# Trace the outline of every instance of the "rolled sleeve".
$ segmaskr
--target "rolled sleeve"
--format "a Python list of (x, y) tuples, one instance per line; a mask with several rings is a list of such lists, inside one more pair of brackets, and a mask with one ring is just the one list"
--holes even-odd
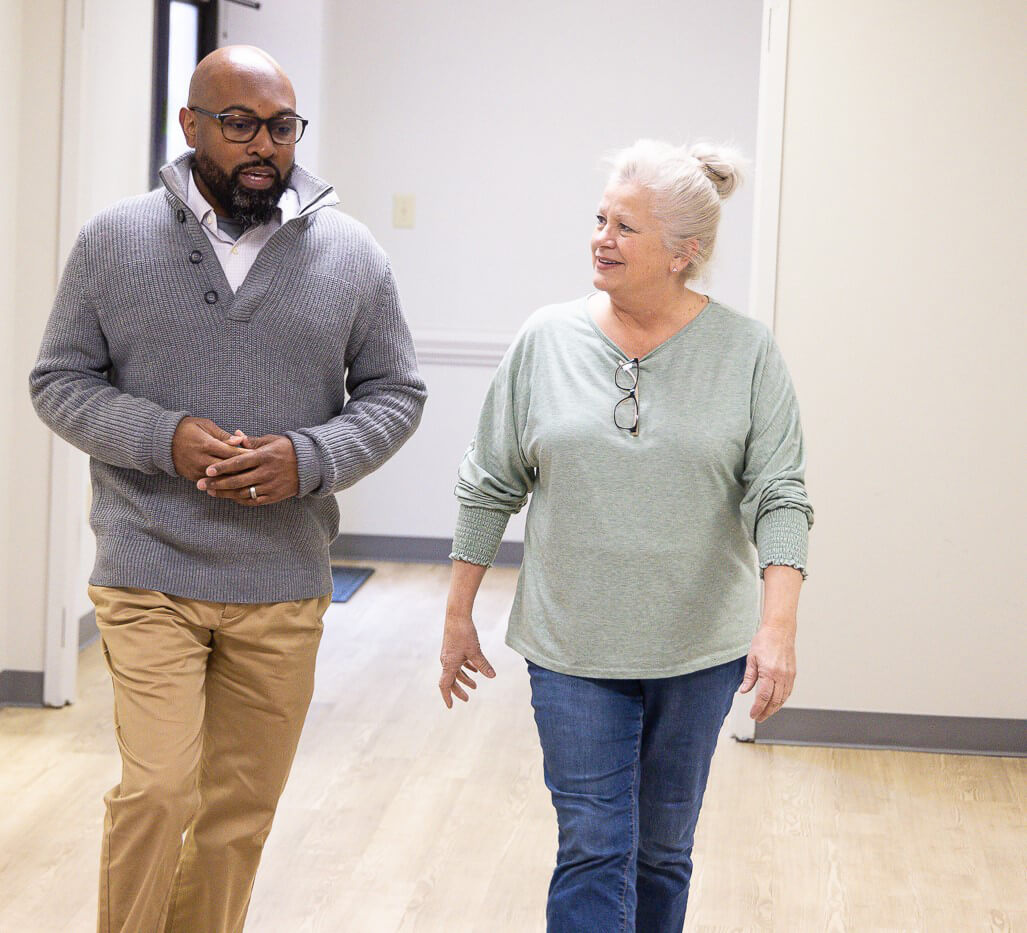
[(756, 525), (756, 544), (759, 558), (760, 576), (769, 565), (779, 565), (792, 567), (800, 571), (804, 579), (808, 576), (806, 570), (808, 550), (809, 524), (806, 512), (797, 509), (781, 508), (765, 513)]
[(463, 561), (489, 567), (495, 560), (511, 514), (507, 511), (473, 507), (460, 504), (450, 559)]

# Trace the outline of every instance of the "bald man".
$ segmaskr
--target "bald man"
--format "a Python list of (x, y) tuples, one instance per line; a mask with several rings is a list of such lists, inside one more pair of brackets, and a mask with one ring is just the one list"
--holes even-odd
[(97, 554), (89, 588), (114, 688), (116, 735), (122, 758), (121, 782), (107, 794), (101, 863), (98, 930), (230, 933), (242, 930), (260, 855), (288, 774), (312, 693), (315, 656), (332, 587), (328, 548), (339, 527), (335, 494), (381, 465), (415, 430), (426, 397), (388, 260), (364, 227), (337, 210), (333, 188), (293, 162), (304, 127), (288, 77), (266, 53), (252, 47), (221, 48), (198, 64), (180, 122), (191, 151), (161, 169), (162, 188), (104, 210), (83, 227), (65, 269), (29, 387), (39, 415), (54, 431), (90, 455)]

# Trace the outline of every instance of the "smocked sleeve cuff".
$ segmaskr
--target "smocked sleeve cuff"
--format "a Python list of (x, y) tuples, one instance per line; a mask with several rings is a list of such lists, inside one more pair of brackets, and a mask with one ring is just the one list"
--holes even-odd
[(179, 424), (189, 414), (184, 411), (175, 412), (163, 411), (159, 416), (154, 427), (151, 439), (151, 455), (154, 466), (173, 477), (178, 476), (173, 459), (173, 440)]
[(472, 507), (460, 504), (450, 558), (489, 567), (494, 561), (511, 514), (504, 511)]
[(758, 553), (761, 579), (766, 567), (772, 565), (789, 566), (799, 570), (805, 580), (808, 549), (808, 535), (809, 525), (806, 513), (801, 510), (789, 508), (780, 508), (767, 513), (761, 517), (756, 526), (756, 544)]
[(316, 491), (322, 484), (321, 468), (315, 444), (311, 438), (297, 432), (287, 432), (287, 436), (292, 443), (296, 454), (298, 479), (298, 497), (303, 497)]

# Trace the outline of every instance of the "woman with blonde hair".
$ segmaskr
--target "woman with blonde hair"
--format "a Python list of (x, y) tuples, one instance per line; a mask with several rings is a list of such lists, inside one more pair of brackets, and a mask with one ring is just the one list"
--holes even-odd
[[(484, 403), (474, 440), (459, 468), (459, 508), (443, 644), (440, 689), (447, 706), (475, 685), (469, 673), (496, 676), (480, 648), (472, 616), (474, 598), (510, 518), (531, 496), (521, 569), (506, 642), (526, 658), (546, 779), (558, 817), (559, 845), (547, 906), (548, 931), (681, 931), (691, 875), (694, 832), (716, 741), (736, 689), (757, 691), (750, 715), (762, 722), (782, 707), (793, 687), (796, 613), (813, 513), (804, 488), (804, 451), (797, 403), (783, 359), (768, 328), (691, 288), (713, 253), (722, 200), (740, 183), (739, 158), (730, 150), (700, 144), (687, 149), (644, 139), (615, 156), (590, 242), (595, 293), (573, 302), (542, 308), (527, 321), (499, 367)], [(765, 581), (761, 612), (758, 577)]]

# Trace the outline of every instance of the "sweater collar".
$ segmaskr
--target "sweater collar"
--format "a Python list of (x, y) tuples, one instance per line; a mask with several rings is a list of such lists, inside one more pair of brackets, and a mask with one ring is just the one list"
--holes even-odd
[[(299, 209), (296, 216), (302, 217), (313, 213), (322, 208), (337, 205), (339, 199), (333, 187), (298, 164), (295, 164), (288, 184), (297, 194), (299, 201)], [(188, 204), (188, 186), (194, 151), (189, 150), (161, 168), (159, 176), (166, 190), (184, 204)]]

